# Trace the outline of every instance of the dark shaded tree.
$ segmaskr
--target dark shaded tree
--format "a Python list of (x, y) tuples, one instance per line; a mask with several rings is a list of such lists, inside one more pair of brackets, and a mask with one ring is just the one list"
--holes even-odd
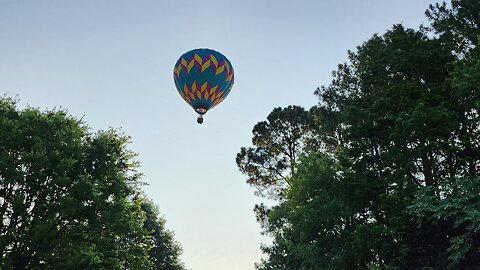
[[(419, 190), (416, 200), (409, 207), (408, 211), (415, 216), (417, 222), (422, 228), (425, 224), (434, 224), (438, 226), (442, 224), (450, 224), (447, 234), (449, 238), (447, 250), (442, 250), (444, 263), (441, 267), (448, 269), (477, 269), (480, 264), (480, 236), (479, 232), (480, 226), (480, 186), (478, 178), (472, 179), (467, 179), (448, 179), (442, 183), (437, 187), (427, 187)], [(431, 196), (440, 192), (441, 196)]]
[(266, 192), (275, 197), (285, 188), (288, 187), (290, 178), (295, 169), (298, 159), (305, 149), (310, 134), (311, 126), (311, 118), (308, 112), (304, 108), (297, 106), (289, 106), (285, 108), (276, 108), (267, 116), (267, 121), (260, 122), (254, 126), (252, 142), (255, 147), (242, 147), (236, 158), (236, 161), (240, 171), (248, 176), (247, 183), (257, 188), (259, 195), (265, 195)]
[(315, 91), (321, 102), (309, 111), (311, 122), (309, 151), (304, 151), (305, 159), (296, 162), (287, 186), (280, 195), (279, 204), (266, 212), (262, 225), (266, 233), (273, 237), (273, 244), (262, 248), (269, 258), (258, 265), (258, 269), (423, 269), (476, 269), (480, 256), (477, 213), (478, 185), (480, 154), (479, 111), (480, 59), (478, 55), (478, 1), (452, 1), (452, 9), (442, 4), (431, 6), (427, 14), (432, 21), (432, 27), (417, 31), (396, 25), (384, 35), (375, 35), (354, 52), (349, 52), (349, 62), (339, 66), (330, 85)]
[(426, 13), (431, 22), (431, 30), (440, 35), (442, 41), (444, 41), (444, 45), (450, 47), (462, 56), (467, 53), (471, 49), (478, 47), (480, 40), (480, 2), (476, 0), (452, 0), (449, 7), (445, 2), (435, 4), (430, 6)]
[[(285, 108), (275, 108), (267, 117), (267, 121), (263, 121), (256, 124), (253, 129), (252, 147), (242, 147), (236, 158), (237, 165), (241, 172), (248, 176), (247, 183), (253, 186), (257, 189), (256, 194), (265, 197), (276, 200), (281, 200), (283, 191), (290, 186), (290, 180), (292, 175), (296, 169), (296, 165), (300, 156), (304, 153), (309, 143), (312, 139), (312, 127), (313, 119), (307, 110), (298, 106), (289, 106)], [(268, 207), (262, 203), (255, 205), (254, 211), (257, 219), (261, 224), (267, 222)]]
[(322, 154), (316, 153), (302, 159), (298, 166), (298, 171), (292, 179), (292, 185), (285, 194), (284, 200), (272, 208), (268, 216), (267, 234), (273, 237), (273, 244), (269, 246), (262, 246), (263, 251), (270, 256), (256, 267), (261, 269), (357, 269), (355, 258), (356, 254), (344, 244), (351, 240), (349, 231), (351, 226), (349, 220), (352, 215), (344, 189), (346, 188), (344, 180), (337, 173), (337, 169), (334, 161)]

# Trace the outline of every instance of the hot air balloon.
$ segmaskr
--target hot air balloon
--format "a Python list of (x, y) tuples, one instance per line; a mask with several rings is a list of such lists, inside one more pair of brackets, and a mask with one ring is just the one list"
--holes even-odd
[(176, 63), (174, 69), (174, 81), (178, 92), (182, 97), (199, 115), (196, 121), (200, 124), (203, 123), (203, 115), (226, 98), (232, 88), (234, 81), (234, 70), (229, 60), (222, 54), (214, 50), (208, 49), (194, 49), (183, 54)]

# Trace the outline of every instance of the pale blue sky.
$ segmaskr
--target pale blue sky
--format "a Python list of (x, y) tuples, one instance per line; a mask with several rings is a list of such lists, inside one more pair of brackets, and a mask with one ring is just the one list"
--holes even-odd
[[(261, 200), (253, 195), (254, 189), (245, 184), (245, 178), (236, 168), (235, 157), (240, 147), (250, 145), (252, 126), (264, 119), (274, 107), (294, 104), (309, 107), (318, 102), (312, 93), (318, 85), (328, 84), (336, 64), (346, 61), (347, 49), (353, 49), (375, 33), (382, 33), (397, 22), (413, 28), (428, 22), (423, 13), (433, 0), (296, 0), (190, 1), (182, 0), (162, 1), (86, 0), (78, 1), (56, 0), (0, 0), (0, 93), (19, 96), (21, 103), (42, 108), (65, 107), (71, 114), (83, 118), (94, 130), (118, 127), (133, 138), (131, 149), (138, 153), (148, 185), (144, 189), (159, 206), (167, 221), (167, 227), (175, 232), (176, 238), (184, 247), (182, 258), (188, 268), (196, 270), (251, 270), (261, 257), (260, 244), (269, 240), (260, 236), (260, 227), (254, 219), (253, 206)], [(220, 51), (230, 59), (235, 70), (235, 85), (226, 100), (207, 114), (203, 125), (197, 125), (195, 113), (176, 92), (172, 75), (174, 63), (183, 52), (200, 47), (207, 47)]]

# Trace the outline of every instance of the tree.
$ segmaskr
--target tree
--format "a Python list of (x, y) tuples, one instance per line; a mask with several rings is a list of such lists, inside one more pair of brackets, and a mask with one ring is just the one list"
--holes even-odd
[(450, 80), (455, 98), (452, 100), (456, 103), (457, 109), (457, 121), (459, 125), (457, 135), (455, 142), (455, 146), (458, 150), (456, 158), (457, 163), (462, 169), (459, 175), (455, 177), (462, 177), (473, 178), (477, 176), (480, 171), (480, 150), (478, 138), (480, 138), (480, 100), (480, 49), (476, 47), (468, 53), (468, 57), (461, 59), (457, 64)]
[[(449, 179), (445, 181), (438, 187), (427, 187), (419, 191), (415, 200), (409, 207), (408, 211), (415, 217), (421, 227), (424, 223), (440, 225), (445, 224), (450, 224), (448, 232), (449, 241), (446, 250), (440, 250), (444, 255), (442, 267), (452, 269), (477, 269), (480, 264), (480, 245), (478, 240), (480, 239), (480, 207), (480, 186), (478, 177), (473, 179)], [(438, 192), (442, 193), (442, 196), (431, 196)]]
[[(317, 92), (325, 104), (334, 104), (340, 111), (346, 148), (342, 166), (349, 169), (350, 180), (358, 189), (352, 200), (364, 209), (357, 209), (359, 215), (369, 216), (371, 221), (365, 228), (368, 232), (362, 242), (375, 238), (383, 238), (382, 243), (371, 248), (378, 259), (374, 264), (404, 268), (427, 267), (444, 268), (449, 260), (443, 255), (449, 246), (449, 237), (454, 225), (451, 220), (440, 223), (422, 223), (416, 227), (410, 221), (416, 219), (406, 211), (416, 193), (426, 187), (436, 187), (448, 179), (471, 176), (465, 173), (469, 167), (462, 156), (465, 152), (464, 145), (477, 145), (474, 138), (460, 135), (466, 134), (464, 116), (466, 112), (461, 102), (473, 94), (472, 89), (461, 92), (455, 90), (450, 77), (455, 67), (456, 58), (440, 38), (431, 38), (420, 32), (396, 26), (381, 37), (375, 36), (350, 55), (351, 63), (346, 72), (337, 72), (343, 76), (337, 78), (332, 85)], [(477, 162), (478, 158), (470, 156), (470, 161)]]
[(298, 167), (298, 171), (292, 178), (292, 185), (286, 193), (283, 201), (278, 205), (273, 207), (268, 216), (267, 234), (273, 237), (273, 246), (265, 246), (261, 249), (270, 257), (257, 266), (258, 269), (297, 269), (301, 270), (314, 269), (358, 269), (351, 249), (346, 248), (346, 244), (351, 240), (348, 231), (351, 225), (348, 221), (352, 215), (344, 189), (348, 188), (343, 180), (337, 173), (335, 162), (323, 154), (317, 153), (304, 158)]
[(480, 161), (479, 95), (480, 71), (478, 51), (478, 1), (454, 1), (451, 10), (444, 5), (431, 6), (427, 14), (432, 20), (432, 28), (418, 31), (397, 25), (383, 35), (375, 35), (353, 52), (349, 52), (349, 63), (340, 64), (330, 85), (317, 89), (316, 94), (320, 100), (319, 105), (310, 110), (313, 125), (310, 130), (309, 140), (316, 142), (317, 153), (311, 149), (304, 153), (307, 157), (297, 162), (287, 185), (280, 195), (279, 204), (268, 211), (263, 226), (265, 232), (273, 237), (273, 244), (262, 248), (269, 258), (256, 267), (260, 269), (419, 269), (423, 267), (438, 269), (475, 269), (479, 261), (477, 207)]
[(267, 121), (263, 121), (256, 124), (253, 129), (253, 137), (252, 142), (255, 147), (242, 147), (236, 158), (236, 161), (240, 171), (248, 176), (247, 183), (258, 188), (258, 195), (266, 195), (265, 191), (273, 197), (277, 197), (281, 192), (285, 188), (289, 185), (289, 180), (294, 171), (298, 159), (305, 149), (310, 134), (311, 120), (309, 113), (299, 106), (289, 106), (286, 108), (276, 108), (267, 116)]
[[(285, 108), (274, 108), (265, 121), (260, 122), (255, 125), (252, 132), (253, 136), (252, 142), (255, 147), (242, 147), (236, 158), (237, 165), (241, 172), (248, 176), (247, 183), (257, 188), (256, 194), (263, 197), (267, 196), (272, 199), (281, 200), (283, 191), (290, 186), (290, 179), (295, 170), (299, 157), (303, 154), (311, 140), (311, 131), (313, 118), (304, 108), (297, 106), (289, 106)], [(257, 221), (263, 224), (267, 222), (268, 207), (262, 203), (255, 205), (254, 211), (256, 214)]]
[(154, 263), (150, 260), (148, 252), (152, 246), (163, 245), (158, 241), (152, 244), (150, 232), (145, 224), (146, 214), (139, 199), (141, 174), (137, 170), (138, 164), (134, 159), (135, 154), (126, 149), (129, 138), (119, 132), (112, 130), (90, 133), (87, 126), (79, 120), (67, 115), (62, 109), (43, 112), (33, 108), (18, 110), (14, 100), (3, 97), (0, 101), (0, 214), (2, 218), (2, 225), (0, 229), (0, 268), (12, 269), (150, 269)]
[(469, 50), (478, 46), (480, 42), (480, 3), (475, 0), (451, 0), (451, 8), (449, 8), (445, 2), (435, 4), (430, 6), (426, 13), (431, 22), (431, 30), (440, 35), (445, 44), (461, 55), (467, 54)]
[(153, 269), (158, 270), (180, 270), (184, 269), (183, 263), (178, 259), (182, 252), (182, 249), (180, 245), (173, 240), (173, 233), (165, 229), (165, 219), (159, 216), (158, 208), (148, 199), (142, 199), (141, 208), (146, 216), (144, 223), (144, 228), (149, 233), (150, 239), (149, 239), (151, 247), (148, 251), (148, 253), (150, 260), (154, 265)]
[[(450, 101), (456, 108), (456, 117), (457, 129), (450, 146), (456, 150), (454, 156), (450, 161), (458, 169), (447, 178), (443, 179), (437, 185), (420, 189), (417, 194), (415, 199), (408, 209), (420, 226), (426, 223), (441, 225), (449, 224), (446, 235), (449, 239), (446, 249), (441, 250), (445, 267), (453, 269), (476, 269), (480, 262), (480, 248), (477, 243), (480, 238), (478, 219), (478, 205), (480, 184), (479, 180), (480, 164), (480, 101), (480, 52), (477, 44), (473, 38), (480, 33), (480, 25), (478, 21), (480, 9), (479, 3), (474, 1), (453, 1), (453, 10), (446, 10), (444, 6), (436, 6), (437, 13), (432, 18), (437, 31), (449, 38), (456, 37), (451, 40), (463, 53), (459, 58), (449, 80), (454, 98)], [(477, 24), (470, 20), (477, 17)]]

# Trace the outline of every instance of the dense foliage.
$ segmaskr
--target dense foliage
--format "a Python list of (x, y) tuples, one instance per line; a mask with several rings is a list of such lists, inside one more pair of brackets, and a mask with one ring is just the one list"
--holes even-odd
[(160, 217), (154, 205), (143, 196), (140, 189), (140, 175), (137, 171), (138, 164), (134, 159), (134, 154), (127, 149), (128, 137), (113, 130), (91, 134), (86, 125), (61, 110), (43, 112), (33, 108), (19, 110), (13, 100), (4, 97), (0, 102), (0, 214), (2, 218), (0, 229), (0, 269), (184, 269), (177, 259), (181, 249), (164, 226), (165, 221)]
[[(349, 55), (349, 62), (339, 65), (331, 84), (317, 89), (319, 104), (307, 111), (295, 106), (274, 109), (267, 122), (260, 122), (254, 129), (253, 147), (241, 149), (236, 159), (240, 170), (249, 176), (248, 184), (274, 192), (277, 205), (271, 208), (256, 206), (257, 212), (265, 233), (272, 236), (273, 244), (261, 248), (269, 257), (257, 265), (258, 269), (454, 269), (477, 269), (480, 264), (480, 123), (479, 115), (480, 103), (480, 5), (478, 1), (454, 0), (450, 5), (442, 4), (432, 5), (426, 13), (432, 25), (416, 30), (397, 25), (382, 35), (375, 35)], [(295, 149), (295, 155), (289, 155), (289, 149)]]

